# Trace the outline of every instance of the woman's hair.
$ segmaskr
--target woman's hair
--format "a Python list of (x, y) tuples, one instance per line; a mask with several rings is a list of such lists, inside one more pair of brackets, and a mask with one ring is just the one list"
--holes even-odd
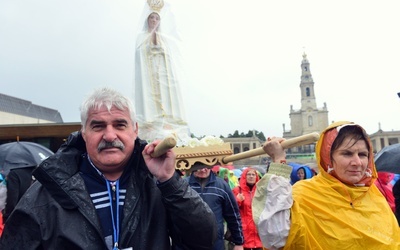
[(131, 120), (135, 129), (136, 124), (136, 120), (132, 102), (127, 98), (118, 92), (112, 89), (108, 88), (102, 88), (94, 91), (82, 104), (80, 108), (81, 123), (83, 132), (85, 129), (89, 113), (92, 109), (97, 110), (105, 106), (110, 113), (111, 108), (114, 107), (122, 111), (127, 110), (129, 111)]
[(360, 140), (364, 140), (365, 141), (367, 146), (368, 152), (371, 152), (370, 146), (368, 142), (368, 138), (364, 131), (361, 127), (357, 126), (353, 125), (355, 126), (345, 126), (341, 128), (337, 136), (332, 145), (330, 153), (330, 158), (332, 159), (333, 152), (342, 145), (345, 139), (349, 137), (352, 139), (353, 145), (358, 141)]

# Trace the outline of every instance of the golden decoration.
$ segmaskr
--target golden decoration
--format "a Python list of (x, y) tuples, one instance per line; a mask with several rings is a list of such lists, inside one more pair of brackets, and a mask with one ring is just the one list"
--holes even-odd
[(147, 2), (150, 8), (151, 9), (156, 12), (160, 12), (161, 8), (162, 9), (164, 5), (164, 1), (162, 0), (147, 0)]
[(225, 157), (233, 154), (233, 151), (231, 150), (230, 143), (223, 143), (222, 145), (218, 145), (200, 146), (192, 147), (188, 146), (182, 147), (176, 147), (172, 149), (176, 155), (176, 159), (175, 168), (183, 171), (190, 170), (191, 168), (196, 162), (204, 164), (210, 167), (217, 165), (224, 165), (222, 159)]

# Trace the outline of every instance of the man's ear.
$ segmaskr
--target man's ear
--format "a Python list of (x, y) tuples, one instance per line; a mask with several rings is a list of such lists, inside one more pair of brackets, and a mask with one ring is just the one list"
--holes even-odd
[(86, 143), (86, 134), (83, 129), (82, 127), (80, 131), (83, 139)]
[(138, 133), (138, 124), (139, 123), (135, 122), (135, 127), (134, 131), (137, 136)]

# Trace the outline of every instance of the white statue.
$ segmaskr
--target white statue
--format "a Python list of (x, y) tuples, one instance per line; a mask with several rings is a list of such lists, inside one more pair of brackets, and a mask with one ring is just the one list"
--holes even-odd
[[(173, 37), (174, 33), (165, 33), (162, 25), (164, 16), (168, 16), (163, 1), (148, 1), (142, 16), (145, 17), (143, 28), (138, 37), (136, 42), (135, 61), (135, 77), (134, 96), (136, 112), (139, 125), (139, 138), (151, 141), (155, 139), (162, 139), (173, 132), (177, 137), (178, 141), (186, 141), (189, 137), (189, 131), (188, 126), (185, 120), (184, 107), (179, 86), (180, 82), (178, 58), (179, 58), (179, 51), (176, 45), (177, 38)], [(170, 27), (164, 30), (173, 30)]]

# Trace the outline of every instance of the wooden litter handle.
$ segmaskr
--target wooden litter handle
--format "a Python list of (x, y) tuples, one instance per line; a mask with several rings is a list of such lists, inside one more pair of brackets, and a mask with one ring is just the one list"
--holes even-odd
[[(316, 132), (304, 135), (290, 139), (283, 141), (281, 144), (284, 149), (292, 148), (297, 146), (310, 144), (316, 142), (319, 138), (319, 134)], [(222, 159), (222, 163), (226, 164), (234, 161), (252, 157), (262, 155), (267, 153), (263, 150), (263, 146), (259, 148), (253, 149), (248, 151), (229, 156), (227, 156)]]
[(171, 137), (167, 137), (160, 142), (155, 148), (153, 153), (150, 155), (155, 158), (160, 156), (164, 154), (170, 149), (176, 146), (176, 140), (174, 136), (169, 136)]

